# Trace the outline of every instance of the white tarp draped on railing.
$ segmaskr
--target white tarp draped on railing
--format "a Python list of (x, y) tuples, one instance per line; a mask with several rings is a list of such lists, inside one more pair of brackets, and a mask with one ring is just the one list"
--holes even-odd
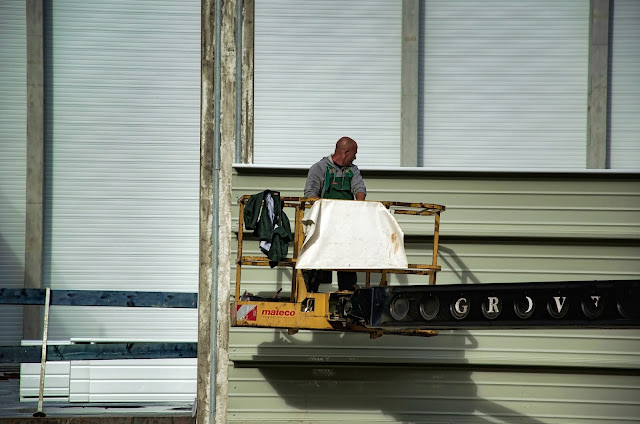
[(305, 214), (303, 221), (305, 234), (305, 239), (296, 265), (297, 269), (406, 269), (408, 265), (404, 247), (404, 234), (393, 216), (380, 202), (321, 199), (315, 203)]

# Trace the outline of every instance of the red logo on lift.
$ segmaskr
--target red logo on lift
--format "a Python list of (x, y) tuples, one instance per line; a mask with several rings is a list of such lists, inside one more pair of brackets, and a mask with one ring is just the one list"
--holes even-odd
[(237, 312), (236, 316), (238, 321), (242, 320), (251, 321), (257, 321), (257, 305), (237, 305)]
[(296, 311), (276, 310), (271, 310), (266, 309), (262, 310), (262, 315), (275, 316), (288, 316), (290, 317), (295, 316)]

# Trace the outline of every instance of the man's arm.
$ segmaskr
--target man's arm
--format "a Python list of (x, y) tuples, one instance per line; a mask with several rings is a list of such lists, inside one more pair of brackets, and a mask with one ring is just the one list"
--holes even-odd
[(351, 190), (354, 195), (356, 200), (365, 200), (367, 192), (365, 184), (358, 167), (354, 165), (352, 167), (353, 175), (351, 183)]
[(316, 163), (309, 169), (305, 186), (304, 191), (304, 196), (311, 198), (320, 198), (323, 190), (325, 174), (326, 170), (323, 170), (320, 164)]

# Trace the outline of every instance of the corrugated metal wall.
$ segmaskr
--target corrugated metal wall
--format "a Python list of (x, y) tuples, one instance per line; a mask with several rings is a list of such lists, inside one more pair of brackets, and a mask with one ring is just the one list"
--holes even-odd
[(257, 0), (255, 4), (255, 129), (254, 162), (264, 164), (309, 165), (332, 152), (336, 141), (344, 135), (354, 138), (361, 145), (360, 164), (398, 166), (400, 159), (400, 91), (402, 2), (381, 0), (331, 1), (297, 1), (293, 0), (265, 1)]
[(638, 390), (637, 377), (621, 375), (610, 376), (569, 374), (561, 375), (544, 372), (498, 372), (473, 369), (443, 369), (409, 366), (399, 367), (337, 366), (317, 363), (306, 367), (281, 365), (267, 368), (241, 368), (233, 373), (230, 381), (229, 422), (248, 423), (263, 422), (330, 423), (477, 423), (569, 424), (584, 423), (595, 424), (638, 423)]
[(502, 0), (487, 1), (467, 0), (460, 1), (428, 0), (421, 3), (420, 30), (420, 81), (418, 122), (419, 128), (419, 167), (464, 169), (470, 167), (487, 169), (548, 168), (585, 168), (589, 13), (589, 2), (580, 0), (554, 2), (535, 0), (518, 1)]
[(610, 109), (609, 113), (610, 121), (610, 168), (618, 168), (640, 169), (640, 163), (640, 96), (640, 3), (636, 0), (611, 0), (613, 6), (612, 10), (613, 14), (610, 31)]
[[(45, 282), (54, 288), (195, 291), (197, 286), (198, 143), (200, 2), (120, 1), (98, 4), (66, 0), (46, 3), (47, 85)], [(446, 332), (432, 339), (388, 337), (373, 341), (357, 335), (303, 332), (291, 337), (281, 331), (234, 329), (231, 338), (230, 421), (319, 421), (578, 422), (631, 422), (640, 415), (639, 331), (502, 331)], [(440, 282), (470, 283), (639, 277), (640, 210), (637, 175), (629, 177), (522, 174), (505, 177), (498, 174), (409, 174), (400, 175), (366, 173), (371, 199), (420, 200), (442, 203), (450, 207), (443, 217)], [(400, 2), (361, 2), (309, 3), (296, 3), (280, 8), (270, 2), (256, 4), (256, 42), (280, 35), (290, 25), (297, 33), (271, 47), (333, 52), (339, 42), (345, 56), (335, 60), (346, 82), (371, 81), (357, 89), (375, 88), (370, 98), (335, 112), (334, 93), (325, 89), (341, 85), (318, 77), (295, 85), (284, 65), (272, 72), (276, 82), (268, 94), (299, 106), (283, 112), (272, 106), (256, 107), (256, 131), (269, 112), (282, 113), (267, 120), (295, 121), (301, 105), (317, 98), (314, 108), (332, 119), (310, 115), (288, 135), (279, 129), (272, 130), (272, 137), (285, 140), (287, 152), (300, 145), (308, 164), (327, 154), (342, 131), (372, 131), (371, 137), (348, 132), (362, 144), (358, 163), (393, 165), (399, 150), (399, 70)], [(195, 311), (138, 311), (73, 307), (53, 310), (49, 337), (106, 337), (130, 340), (196, 340)], [(585, 3), (546, 2), (538, 26), (549, 17), (565, 16), (570, 21), (565, 33), (552, 25), (569, 50), (571, 85), (586, 83), (586, 60), (580, 72), (573, 66), (583, 59), (580, 46), (587, 43)], [(236, 196), (275, 187), (290, 195), (301, 195), (304, 171), (284, 171), (287, 176), (243, 175), (233, 181)], [(272, 293), (280, 286), (287, 287), (290, 276), (286, 270), (245, 271), (249, 291)], [(309, 36), (328, 37), (324, 29), (333, 16), (336, 30), (332, 45), (310, 46)], [(571, 133), (587, 119), (582, 112), (579, 117), (567, 114), (568, 133), (553, 134), (553, 140), (573, 140)], [(584, 140), (554, 153), (570, 159), (584, 146)], [(272, 17), (277, 24), (261, 34), (259, 17)], [(409, 256), (417, 257), (421, 243), (415, 239), (407, 244)], [(571, 107), (582, 107), (582, 97), (565, 92)], [(379, 101), (357, 123), (346, 119)], [(331, 64), (307, 59), (309, 73)], [(361, 53), (347, 48), (353, 40), (372, 48)], [(3, 2), (1, 12), (18, 13), (18, 4)], [(575, 365), (605, 370), (581, 374)], [(414, 222), (402, 221), (409, 235), (417, 229)], [(256, 97), (262, 73), (256, 60)], [(3, 33), (19, 34), (15, 28), (2, 26)], [(559, 114), (566, 105), (549, 102)], [(279, 363), (252, 369), (260, 361)], [(355, 17), (369, 16), (370, 21), (354, 22)], [(553, 68), (548, 75), (568, 76)], [(288, 163), (275, 157), (265, 162)], [(520, 161), (508, 167), (530, 166)], [(484, 160), (479, 166), (498, 166)]]
[[(25, 210), (26, 162), (26, 15), (25, 2), (21, 0), (0, 1), (0, 185), (0, 287), (22, 288), (24, 279), (25, 237)], [(22, 306), (0, 305), (0, 344), (18, 344), (22, 336)]]
[[(435, 338), (387, 336), (371, 341), (365, 335), (302, 331), (292, 337), (284, 331), (242, 328), (232, 330), (229, 349), (231, 354), (229, 420), (236, 422), (298, 420), (302, 422), (434, 422), (619, 423), (634, 422), (640, 414), (640, 330), (497, 330), (445, 331)], [(422, 201), (447, 205), (447, 211), (442, 215), (439, 283), (479, 284), (494, 282), (559, 281), (640, 277), (640, 176), (636, 174), (471, 174), (412, 172), (401, 174), (364, 169), (370, 200)], [(244, 169), (234, 178), (234, 195), (252, 194), (267, 188), (281, 190), (283, 195), (300, 196), (304, 182), (304, 170), (273, 172)], [(244, 267), (242, 290), (266, 295), (290, 288), (290, 271)], [(404, 240), (410, 262), (424, 260), (424, 243), (412, 236)], [(406, 219), (398, 219), (408, 235), (417, 235), (418, 225)], [(258, 254), (257, 243), (245, 242), (246, 255)], [(421, 283), (415, 277), (396, 279), (393, 284)]]
[[(154, 1), (115, 1), (96, 3), (77, 0), (46, 2), (45, 18), (46, 36), (46, 176), (44, 262), (44, 283), (55, 289), (139, 290), (192, 292), (197, 290), (200, 70), (200, 2)], [(112, 337), (130, 340), (196, 340), (196, 311), (165, 310), (161, 311), (79, 307), (59, 307), (52, 309), (49, 333), (52, 338), (87, 337)]]

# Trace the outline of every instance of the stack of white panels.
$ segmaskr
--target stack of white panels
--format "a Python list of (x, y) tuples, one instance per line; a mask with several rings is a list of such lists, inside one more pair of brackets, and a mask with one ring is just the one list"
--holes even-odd
[[(196, 396), (197, 386), (197, 358), (179, 358), (177, 359), (140, 359), (61, 361), (47, 362), (45, 369), (44, 401), (73, 402), (193, 402)], [(21, 364), (20, 383), (20, 402), (38, 401), (41, 364), (37, 363)], [(23, 341), (23, 345), (41, 346), (42, 341)], [(48, 344), (73, 344), (74, 340), (63, 342), (51, 342)]]
[[(45, 368), (45, 373), (43, 399), (45, 401), (50, 401), (69, 402), (70, 373), (70, 361), (56, 361), (54, 362), (47, 362)], [(21, 402), (37, 401), (39, 397), (41, 363), (22, 363), (20, 366), (20, 389), (19, 393)], [(42, 346), (42, 341), (36, 340), (23, 340), (21, 346)], [(60, 341), (50, 341), (51, 345), (71, 344), (71, 341), (58, 342)]]

